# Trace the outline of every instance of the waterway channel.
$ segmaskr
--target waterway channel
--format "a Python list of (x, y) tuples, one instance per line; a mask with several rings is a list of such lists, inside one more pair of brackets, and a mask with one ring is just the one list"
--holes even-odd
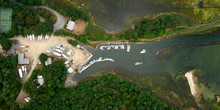
[[(185, 69), (190, 68), (200, 68), (204, 73), (199, 75), (199, 80), (203, 83), (210, 86), (210, 90), (216, 94), (220, 94), (220, 86), (218, 86), (220, 83), (220, 73), (219, 75), (220, 70), (219, 65), (220, 67), (220, 45), (216, 44), (217, 45), (190, 45), (191, 44), (201, 43), (220, 42), (220, 31), (211, 34), (203, 35), (188, 35), (175, 37), (167, 39), (163, 39), (159, 41), (141, 44), (129, 43), (131, 47), (130, 52), (127, 52), (127, 43), (124, 43), (126, 49), (122, 49), (100, 50), (99, 47), (105, 45), (109, 44), (99, 44), (96, 50), (89, 47), (85, 47), (88, 51), (92, 53), (93, 55), (89, 62), (100, 57), (105, 58), (112, 58), (115, 62), (107, 62), (109, 61), (103, 62), (95, 63), (81, 73), (77, 73), (73, 78), (75, 80), (79, 80), (85, 76), (91, 74), (107, 70), (111, 71), (118, 72), (125, 74), (129, 73), (141, 75), (145, 75), (151, 73), (158, 74), (165, 73), (169, 73), (170, 75), (174, 75)], [(189, 45), (183, 48), (178, 48), (173, 50), (172, 55), (170, 59), (162, 60), (156, 59), (155, 55), (159, 50), (170, 47), (176, 47), (185, 45)], [(140, 54), (141, 49), (146, 49), (146, 54)], [(141, 65), (135, 66), (135, 63), (141, 61), (144, 63)]]

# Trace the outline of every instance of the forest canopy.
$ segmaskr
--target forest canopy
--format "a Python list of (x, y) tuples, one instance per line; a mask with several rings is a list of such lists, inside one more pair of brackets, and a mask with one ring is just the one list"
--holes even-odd
[(17, 69), (17, 58), (13, 56), (3, 57), (1, 54), (0, 57), (0, 109), (3, 110), (9, 110), (12, 104), (14, 104), (14, 101), (16, 97), (19, 93), (21, 86), (20, 80), (18, 76)]
[(32, 5), (45, 5), (46, 1), (47, 0), (17, 0), (15, 1), (21, 2), (25, 4)]
[[(42, 70), (35, 70), (31, 78), (26, 82), (24, 86), (24, 90), (28, 93), (31, 98), (31, 100), (29, 103), (25, 104), (24, 109), (119, 109), (124, 106), (128, 109), (156, 109), (154, 110), (163, 109), (175, 109), (169, 106), (165, 103), (158, 99), (150, 92), (133, 84), (128, 82), (121, 78), (108, 74), (104, 75), (104, 76), (91, 81), (85, 82), (80, 82), (77, 86), (73, 87), (64, 88), (63, 85), (66, 78), (66, 70), (65, 66), (63, 62), (58, 61), (53, 64), (49, 66), (44, 66)], [(45, 82), (43, 86), (38, 89), (37, 87), (38, 85), (35, 80), (37, 75), (43, 75)]]

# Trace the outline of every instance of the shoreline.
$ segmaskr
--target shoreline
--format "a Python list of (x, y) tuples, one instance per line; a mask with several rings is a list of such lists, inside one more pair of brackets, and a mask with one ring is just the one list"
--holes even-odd
[[(181, 30), (174, 33), (170, 35), (166, 35), (159, 37), (158, 37), (151, 39), (140, 39), (134, 42), (135, 41), (123, 39), (122, 40), (108, 41), (93, 41), (87, 40), (89, 41), (89, 45), (86, 45), (91, 47), (93, 47), (91, 48), (96, 49), (99, 43), (100, 44), (116, 43), (122, 43), (129, 42), (137, 44), (141, 44), (146, 43), (159, 41), (163, 39), (169, 39), (175, 37), (187, 35), (203, 35), (212, 33), (216, 31), (216, 30), (220, 30), (220, 26), (219, 24), (214, 26), (213, 26), (210, 28), (202, 30), (191, 31)], [(214, 31), (210, 32), (206, 32), (204, 31), (214, 30), (212, 29), (217, 29)], [(202, 34), (199, 34), (199, 32), (202, 32)], [(218, 21), (219, 22), (220, 24), (220, 21)]]
[(195, 70), (192, 70), (188, 72), (185, 74), (186, 79), (187, 78), (190, 89), (192, 95), (195, 96), (198, 94), (198, 87), (194, 79), (194, 74)]

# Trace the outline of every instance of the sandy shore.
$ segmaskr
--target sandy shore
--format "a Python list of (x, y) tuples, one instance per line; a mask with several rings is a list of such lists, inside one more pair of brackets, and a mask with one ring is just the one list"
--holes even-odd
[(198, 87), (197, 86), (194, 80), (194, 70), (190, 71), (185, 74), (186, 79), (187, 78), (190, 88), (190, 90), (193, 96), (196, 96), (197, 94)]

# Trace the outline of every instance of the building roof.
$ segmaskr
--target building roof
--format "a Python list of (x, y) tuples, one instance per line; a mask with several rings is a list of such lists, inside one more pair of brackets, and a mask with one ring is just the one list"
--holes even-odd
[(6, 53), (9, 55), (13, 55), (14, 54), (16, 49), (19, 49), (20, 45), (19, 46), (19, 41), (16, 41), (16, 44), (12, 44), (12, 46)]
[(18, 64), (29, 64), (29, 59), (25, 58), (24, 57), (24, 53), (18, 53)]
[(52, 58), (48, 58), (47, 61), (47, 65), (53, 64), (52, 63)]
[(68, 23), (66, 28), (69, 30), (71, 30), (71, 31), (75, 29), (75, 22), (74, 22), (70, 20)]
[(68, 69), (68, 73), (72, 73), (73, 71), (73, 69), (71, 67)]
[(41, 85), (39, 86), (43, 85), (44, 81), (43, 77), (40, 75), (37, 76), (38, 80), (37, 78), (39, 84)]

